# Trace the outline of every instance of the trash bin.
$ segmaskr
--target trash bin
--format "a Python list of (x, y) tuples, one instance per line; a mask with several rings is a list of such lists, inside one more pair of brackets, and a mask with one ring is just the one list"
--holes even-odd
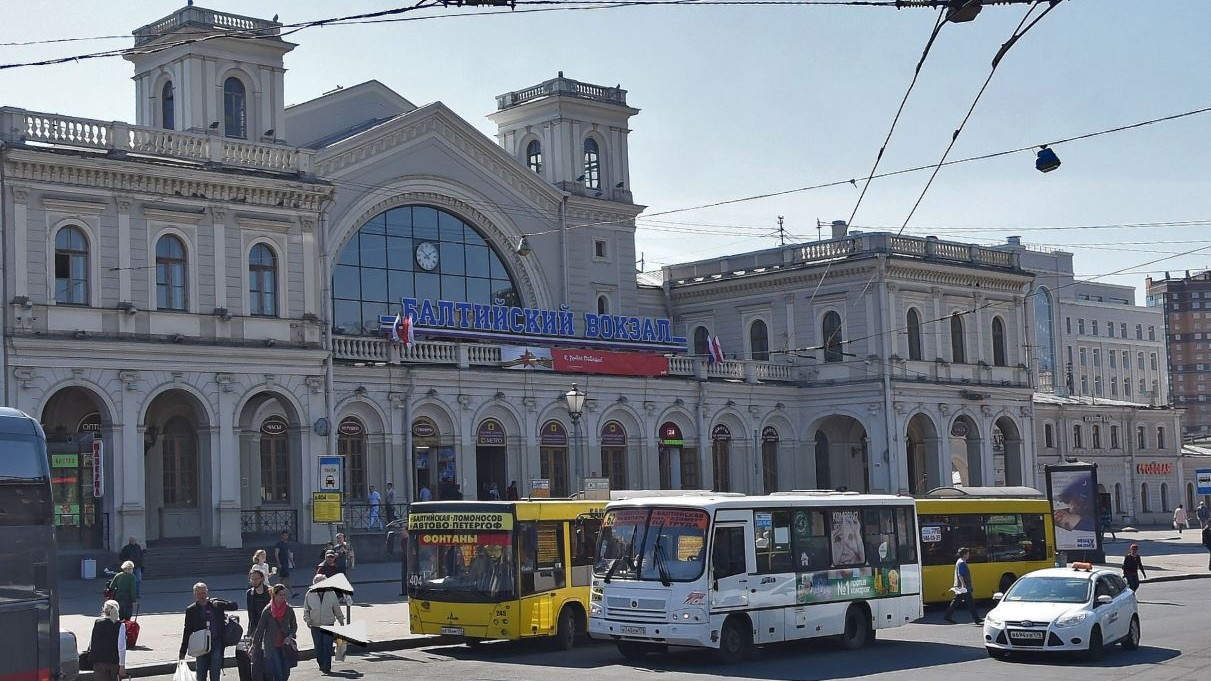
[(96, 578), (97, 574), (97, 563), (95, 559), (90, 559), (86, 558), (81, 560), (81, 578), (85, 580), (91, 580)]
[(1067, 567), (1067, 554), (1064, 552), (1058, 552), (1058, 550), (1055, 554), (1055, 558), (1054, 567)]

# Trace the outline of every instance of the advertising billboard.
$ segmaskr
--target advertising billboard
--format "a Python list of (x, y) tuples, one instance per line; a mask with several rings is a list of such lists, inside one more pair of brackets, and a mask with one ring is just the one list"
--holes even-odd
[(1071, 558), (1099, 561), (1101, 554), (1100, 527), (1101, 522), (1097, 508), (1097, 464), (1077, 463), (1049, 465), (1045, 467), (1048, 493), (1054, 521), (1056, 541), (1056, 550), (1069, 553)]

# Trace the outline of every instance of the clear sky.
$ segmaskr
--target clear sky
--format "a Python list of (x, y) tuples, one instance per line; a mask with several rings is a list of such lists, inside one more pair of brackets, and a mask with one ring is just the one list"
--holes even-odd
[[(622, 84), (639, 113), (631, 122), (631, 189), (648, 214), (854, 178), (862, 185), (909, 82), (939, 10), (868, 7), (690, 5), (500, 14), (450, 7), (411, 14), (437, 18), (413, 22), (314, 28), (289, 37), (300, 46), (287, 56), (287, 103), (303, 102), (333, 88), (376, 78), (418, 105), (441, 100), (488, 135), (495, 96), (557, 75), (604, 85)], [(1149, 127), (1058, 145), (1062, 168), (1045, 175), (1034, 170), (1032, 151), (943, 168), (904, 233), (995, 244), (1017, 234), (1031, 247), (1073, 251), (1078, 277), (1125, 272), (1102, 280), (1141, 288), (1145, 276), (1211, 267), (1211, 112)], [(955, 159), (1013, 149), (1211, 106), (1211, 0), (1065, 0), (1008, 51), (949, 158)], [(943, 27), (879, 166), (883, 172), (936, 163), (989, 72), (991, 58), (1025, 15), (1026, 6), (988, 6), (974, 22)], [(848, 219), (860, 192), (845, 185), (639, 220), (638, 243), (646, 268), (774, 246), (778, 215), (798, 240), (815, 240), (817, 220)], [(0, 70), (0, 104), (99, 119), (134, 121), (131, 64), (116, 57), (54, 66)], [(123, 34), (179, 9), (185, 0), (41, 0), (35, 4), (5, 0), (0, 43)], [(201, 6), (289, 23), (400, 6), (388, 0), (335, 3), (317, 0), (206, 0)], [(854, 219), (855, 228), (899, 230), (928, 177), (927, 171), (874, 181)], [(129, 39), (0, 47), (0, 64), (130, 46)]]

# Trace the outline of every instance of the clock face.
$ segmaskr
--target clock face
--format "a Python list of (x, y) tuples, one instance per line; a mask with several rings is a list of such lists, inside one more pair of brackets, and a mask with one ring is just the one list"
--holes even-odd
[(439, 263), (439, 250), (437, 244), (430, 242), (422, 242), (417, 245), (415, 252), (415, 258), (418, 266), (427, 271), (435, 270)]

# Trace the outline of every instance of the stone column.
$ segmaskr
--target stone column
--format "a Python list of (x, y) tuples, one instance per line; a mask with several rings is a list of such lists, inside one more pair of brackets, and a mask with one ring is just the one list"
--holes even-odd
[[(136, 536), (144, 546), (147, 540), (145, 455), (144, 440), (144, 427), (139, 425), (142, 421), (142, 415), (137, 412), (144, 395), (138, 388), (138, 371), (123, 371), (118, 374), (124, 390), (114, 398), (121, 413), (116, 415), (119, 425), (113, 429), (115, 451), (110, 454), (110, 458), (118, 467), (115, 471), (115, 506), (117, 521), (110, 534), (112, 543), (120, 546), (128, 536)], [(115, 460), (121, 457), (121, 465)]]
[(218, 462), (218, 473), (212, 477), (217, 483), (216, 523), (214, 532), (218, 545), (225, 547), (242, 547), (241, 521), (240, 514), (242, 508), (240, 448), (235, 436), (233, 374), (221, 373), (215, 375), (215, 383), (218, 387), (216, 414), (219, 426), (214, 430), (214, 440), (211, 444), (212, 460)]

